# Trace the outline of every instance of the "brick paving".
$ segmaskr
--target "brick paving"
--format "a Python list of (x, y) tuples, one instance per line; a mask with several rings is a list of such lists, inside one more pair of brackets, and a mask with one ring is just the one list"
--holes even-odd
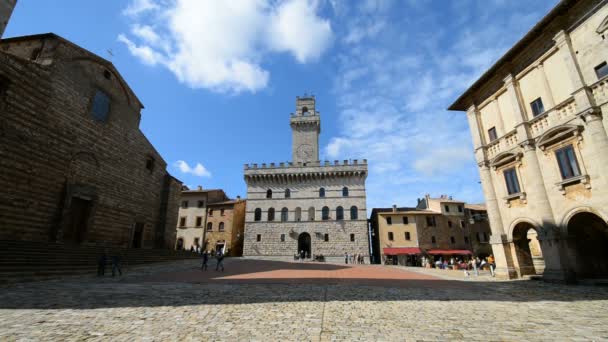
[(0, 287), (0, 341), (32, 340), (37, 341), (69, 340), (114, 341), (199, 341), (283, 340), (304, 341), (356, 340), (402, 341), (435, 340), (599, 341), (608, 339), (608, 289), (600, 287), (568, 286), (531, 281), (497, 281), (451, 280), (439, 278), (419, 270), (366, 265), (356, 266), (237, 260), (226, 260), (226, 272), (200, 271), (196, 261), (180, 261), (125, 270), (128, 274), (121, 278), (72, 277), (53, 281), (17, 284)]

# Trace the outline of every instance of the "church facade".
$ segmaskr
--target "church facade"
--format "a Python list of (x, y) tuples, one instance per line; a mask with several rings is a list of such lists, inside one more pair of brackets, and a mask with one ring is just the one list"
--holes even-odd
[(247, 184), (247, 199), (243, 256), (290, 257), (303, 251), (309, 259), (322, 254), (326, 260), (338, 261), (343, 259), (345, 253), (369, 256), (369, 245), (366, 212), (366, 197), (365, 182), (367, 175), (367, 160), (319, 161), (320, 114), (315, 110), (315, 97), (296, 97), (296, 114), (291, 114), (290, 121), (292, 132), (292, 162), (287, 162), (264, 164), (245, 164), (244, 177)]

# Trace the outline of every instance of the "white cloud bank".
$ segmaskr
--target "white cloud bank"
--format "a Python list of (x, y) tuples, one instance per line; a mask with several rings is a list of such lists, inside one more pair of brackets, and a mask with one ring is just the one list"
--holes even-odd
[(211, 173), (200, 163), (196, 163), (195, 167), (191, 167), (187, 162), (182, 160), (178, 160), (174, 165), (175, 167), (185, 174), (189, 174), (200, 177), (211, 177)]
[(245, 0), (216, 1), (212, 0), (174, 0), (170, 1), (148, 0), (133, 0), (122, 13), (133, 21), (130, 34), (120, 33), (118, 40), (126, 45), (131, 54), (147, 65), (163, 65), (173, 72), (180, 81), (193, 88), (205, 88), (220, 92), (254, 92), (268, 86), (269, 72), (262, 66), (264, 57), (270, 53), (291, 53), (300, 64), (318, 60), (333, 40), (330, 22), (317, 14), (319, 3), (313, 0), (288, 0), (282, 1), (260, 0), (249, 1)]

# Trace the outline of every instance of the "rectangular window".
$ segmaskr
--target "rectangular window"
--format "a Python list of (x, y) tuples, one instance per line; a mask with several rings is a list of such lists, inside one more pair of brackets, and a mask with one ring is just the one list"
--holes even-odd
[(154, 170), (155, 163), (155, 159), (152, 157), (147, 157), (146, 160), (146, 169), (151, 172)]
[(186, 217), (181, 217), (180, 220), (180, 227), (184, 227), (186, 224)]
[(194, 240), (194, 244), (195, 246), (199, 246), (199, 240), (200, 242), (199, 238), (195, 238)]
[(280, 236), (280, 240), (281, 242), (285, 242), (285, 234), (281, 234)]
[(394, 239), (393, 232), (388, 232), (388, 239), (389, 241), (393, 241)]
[(491, 142), (497, 139), (497, 134), (496, 129), (497, 128), (493, 127), (489, 129), (488, 132), (489, 141)]
[(199, 227), (202, 225), (202, 217), (196, 217), (196, 226)]
[(541, 114), (545, 111), (543, 103), (541, 98), (537, 98), (537, 99), (530, 103), (530, 104), (534, 118), (535, 117)]
[(452, 222), (450, 221), (448, 221), (448, 227), (451, 228), (452, 228)]
[(507, 187), (507, 190), (509, 195), (519, 193), (520, 189), (518, 180), (515, 168), (510, 168), (504, 171), (504, 175)]
[(392, 225), (392, 219), (391, 217), (387, 217), (386, 220), (386, 221), (388, 225)]
[(434, 226), (436, 225), (436, 221), (434, 216), (428, 216), (426, 217), (427, 225), (428, 226)]
[(608, 75), (608, 65), (606, 61), (603, 62), (594, 68), (597, 76), (598, 80)]
[(220, 211), (220, 215), (223, 216), (224, 216), (224, 209), (221, 209)]
[(452, 237), (450, 237), (450, 240), (452, 244), (455, 244), (455, 239), (452, 235)]
[(468, 237), (464, 237), (464, 241), (467, 245), (469, 242), (469, 241)]
[(327, 234), (324, 234), (324, 241), (327, 242), (329, 241), (329, 234), (325, 233)]
[(408, 224), (408, 218), (409, 217), (405, 216), (401, 219), (403, 220), (403, 224)]
[(189, 205), (188, 201), (182, 201), (182, 208), (188, 208), (188, 203)]
[(199, 200), (197, 204), (198, 208), (203, 208), (204, 206), (204, 201), (200, 200)]
[(464, 220), (460, 220), (460, 224), (461, 228), (465, 228), (466, 223), (465, 222)]
[(410, 240), (411, 240), (410, 232), (405, 232), (405, 240), (409, 241)]
[(460, 205), (458, 205), (458, 210), (459, 212), (463, 212), (463, 207)]
[(350, 234), (350, 240), (351, 242), (355, 242), (355, 234)]
[(568, 179), (574, 177), (580, 176), (580, 171), (572, 145), (570, 145), (556, 151), (556, 156), (558, 163), (562, 179)]
[(431, 241), (434, 245), (436, 243), (436, 239), (435, 236), (433, 236), (431, 237)]
[(91, 113), (93, 117), (96, 121), (105, 122), (107, 118), (110, 108), (110, 99), (107, 94), (100, 90), (97, 90), (92, 102)]
[(445, 212), (449, 212), (450, 210), (449, 211), (449, 206), (448, 205), (444, 205), (445, 211)]
[(213, 209), (209, 209), (208, 214), (208, 216), (213, 216)]
[(259, 242), (261, 241), (261, 234), (257, 234), (256, 237), (256, 241)]

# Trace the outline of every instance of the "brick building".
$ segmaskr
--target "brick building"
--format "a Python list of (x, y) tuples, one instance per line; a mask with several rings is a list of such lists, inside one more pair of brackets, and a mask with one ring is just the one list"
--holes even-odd
[(112, 64), (108, 61), (54, 34), (42, 34), (0, 40), (0, 203), (0, 240), (53, 241), (76, 245), (97, 245), (121, 247), (173, 248), (175, 241), (175, 230), (181, 183), (166, 172), (165, 162), (139, 129), (142, 104)]
[[(372, 246), (375, 263), (383, 263), (413, 266), (422, 266), (423, 256), (429, 260), (441, 257), (452, 257), (467, 258), (471, 255), (484, 257), (492, 253), (488, 243), (490, 229), (487, 221), (484, 217), (485, 211), (481, 205), (474, 206), (474, 210), (467, 210), (467, 205), (462, 201), (457, 201), (445, 195), (435, 199), (427, 195), (423, 199), (419, 199), (417, 207), (409, 207), (373, 208), (370, 220), (372, 235)], [(472, 216), (474, 212), (478, 216)]]
[(17, 0), (4, 0), (0, 1), (0, 38), (2, 37), (9, 20), (14, 8), (16, 5)]
[(205, 241), (204, 248), (217, 252), (221, 251), (227, 255), (232, 256), (242, 256), (243, 250), (245, 215), (246, 201), (238, 199), (213, 203), (209, 203), (206, 227), (204, 241)]

